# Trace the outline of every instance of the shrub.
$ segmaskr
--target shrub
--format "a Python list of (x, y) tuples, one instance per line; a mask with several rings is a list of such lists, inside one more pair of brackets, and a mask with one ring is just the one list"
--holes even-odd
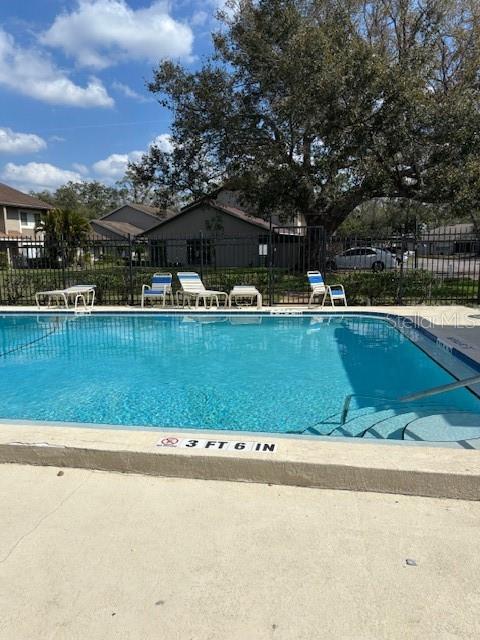
[(327, 282), (332, 282), (333, 277), (344, 285), (348, 301), (352, 304), (376, 305), (381, 304), (395, 304), (400, 302), (421, 303), (428, 301), (431, 297), (432, 286), (435, 280), (434, 274), (421, 270), (400, 272), (391, 270), (378, 273), (372, 272), (353, 272), (330, 276)]

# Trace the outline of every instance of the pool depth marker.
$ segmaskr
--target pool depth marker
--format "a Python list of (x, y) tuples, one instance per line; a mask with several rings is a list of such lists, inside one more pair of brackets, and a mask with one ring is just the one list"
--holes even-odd
[(175, 436), (165, 436), (156, 443), (156, 446), (164, 448), (178, 448), (201, 449), (209, 449), (226, 451), (245, 452), (272, 453), (276, 450), (277, 443), (269, 442), (242, 441), (203, 439), (192, 439), (178, 438)]

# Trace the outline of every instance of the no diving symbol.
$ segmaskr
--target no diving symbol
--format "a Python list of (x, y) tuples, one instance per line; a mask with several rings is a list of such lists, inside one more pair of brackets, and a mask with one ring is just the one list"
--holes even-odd
[(174, 447), (178, 444), (179, 440), (178, 438), (174, 437), (166, 437), (161, 440), (161, 443), (163, 446)]

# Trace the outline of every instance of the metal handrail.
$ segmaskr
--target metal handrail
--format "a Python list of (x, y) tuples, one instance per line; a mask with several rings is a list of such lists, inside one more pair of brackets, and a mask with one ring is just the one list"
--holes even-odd
[(463, 380), (459, 380), (455, 382), (435, 387), (399, 398), (398, 401), (402, 403), (412, 401), (455, 390), (456, 389), (461, 388), (480, 383), (480, 374)]
[(341, 414), (340, 423), (342, 426), (346, 423), (352, 399), (355, 397), (371, 399), (379, 401), (383, 401), (382, 404), (387, 404), (392, 403), (399, 404), (414, 401), (454, 390), (459, 388), (463, 388), (475, 384), (480, 384), (480, 374), (463, 380), (459, 380), (455, 382), (407, 395), (396, 399), (379, 396), (358, 394), (348, 394), (345, 398)]
[(340, 423), (343, 426), (346, 422), (351, 402), (354, 397), (372, 399), (379, 401), (384, 401), (387, 403), (392, 403), (398, 402), (398, 400), (386, 397), (372, 395), (356, 394), (348, 394), (345, 398), (341, 414)]

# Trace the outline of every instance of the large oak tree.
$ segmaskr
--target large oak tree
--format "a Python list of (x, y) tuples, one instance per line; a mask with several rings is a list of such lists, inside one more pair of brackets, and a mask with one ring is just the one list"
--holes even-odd
[(161, 62), (148, 89), (158, 97), (161, 106), (172, 110), (172, 154), (153, 147), (129, 172), (138, 183), (153, 185), (158, 205), (167, 206), (176, 200), (198, 197), (224, 182), (240, 190), (257, 206), (260, 216), (282, 211), (287, 217), (301, 211), (309, 225), (323, 224), (328, 230), (336, 229), (357, 206), (373, 198), (401, 198), (443, 204), (474, 212), (480, 210), (479, 109), (480, 11), (477, 0), (241, 0), (221, 16), (221, 28), (213, 35), (215, 54), (193, 73), (170, 61)]

